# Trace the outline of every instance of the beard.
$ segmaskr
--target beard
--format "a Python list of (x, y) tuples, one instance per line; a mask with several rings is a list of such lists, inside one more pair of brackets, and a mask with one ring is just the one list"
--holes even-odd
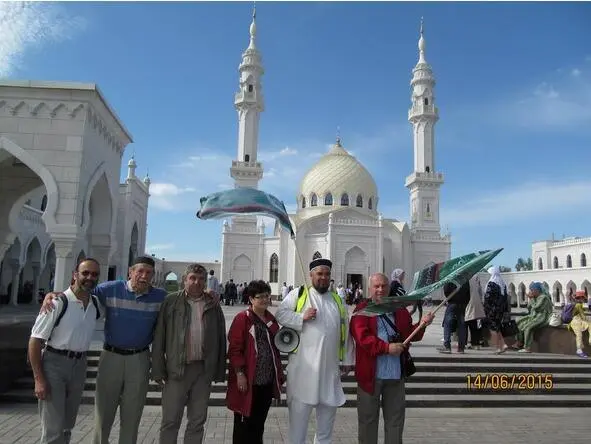
[(323, 294), (327, 292), (329, 288), (329, 285), (322, 286), (318, 285), (313, 285), (313, 286), (316, 290), (317, 291), (321, 294)]

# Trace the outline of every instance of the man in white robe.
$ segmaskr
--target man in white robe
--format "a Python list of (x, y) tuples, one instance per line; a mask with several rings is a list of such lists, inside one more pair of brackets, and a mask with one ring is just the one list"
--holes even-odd
[(314, 444), (328, 444), (332, 442), (333, 427), (337, 408), (346, 402), (340, 375), (345, 375), (352, 371), (355, 360), (354, 343), (349, 333), (349, 317), (345, 304), (344, 315), (345, 330), (344, 359), (340, 362), (339, 355), (341, 344), (341, 314), (339, 306), (329, 291), (332, 263), (326, 259), (316, 259), (310, 265), (310, 277), (313, 285), (308, 291), (308, 297), (300, 312), (296, 313), (299, 288), (293, 289), (282, 302), (275, 315), (278, 322), (282, 325), (296, 330), (300, 336), (300, 342), (296, 353), (290, 353), (287, 371), (287, 397), (289, 417), (289, 444), (305, 444), (311, 410), (316, 408), (317, 429)]

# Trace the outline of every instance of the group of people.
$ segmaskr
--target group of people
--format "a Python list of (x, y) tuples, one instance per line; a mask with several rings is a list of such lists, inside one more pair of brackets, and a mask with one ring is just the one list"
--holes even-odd
[[(444, 333), (443, 346), (437, 350), (442, 353), (451, 353), (451, 332), (457, 332), (458, 353), (464, 353), (467, 343), (469, 330), (471, 346), (478, 349), (483, 341), (482, 332), (484, 328), (488, 328), (497, 354), (502, 354), (509, 350), (515, 350), (519, 353), (531, 353), (534, 334), (538, 329), (549, 325), (554, 312), (554, 308), (551, 298), (543, 284), (539, 282), (532, 282), (529, 287), (527, 313), (514, 323), (516, 329), (511, 328), (511, 307), (506, 285), (500, 274), (499, 267), (493, 266), (487, 270), (490, 275), (483, 295), (478, 275), (472, 278), (458, 290), (453, 284), (444, 286), (444, 295), (448, 300), (443, 322)], [(577, 291), (565, 309), (570, 313), (567, 320), (562, 314), (563, 321), (575, 335), (576, 354), (582, 358), (589, 357), (583, 350), (583, 331), (591, 331), (591, 324), (586, 317), (584, 307), (586, 296), (584, 291)], [(507, 345), (505, 338), (515, 336), (516, 342), (511, 346)]]
[[(265, 281), (251, 281), (244, 290), (250, 305), (235, 316), (227, 334), (219, 296), (208, 288), (208, 272), (199, 264), (190, 264), (182, 277), (183, 289), (171, 294), (150, 285), (155, 270), (153, 258), (141, 256), (134, 260), (127, 281), (112, 281), (99, 284), (100, 263), (88, 257), (76, 265), (70, 287), (62, 292), (47, 294), (32, 330), (29, 346), (29, 358), (33, 370), (41, 420), (41, 443), (69, 443), (85, 385), (88, 352), (99, 316), (105, 318), (104, 341), (96, 380), (94, 444), (108, 444), (117, 408), (120, 412), (119, 444), (136, 444), (150, 378), (162, 387), (162, 414), (159, 443), (176, 443), (185, 406), (187, 411), (186, 443), (203, 442), (208, 403), (212, 383), (227, 380), (226, 406), (234, 412), (233, 443), (262, 443), (265, 421), (273, 399), (280, 399), (285, 381), (289, 414), (289, 441), (293, 444), (305, 444), (311, 411), (316, 410), (317, 426), (315, 443), (331, 443), (337, 408), (346, 402), (340, 377), (354, 370), (358, 385), (359, 443), (377, 443), (380, 404), (384, 410), (386, 442), (401, 442), (404, 424), (404, 380), (412, 371), (412, 361), (405, 340), (414, 329), (421, 329), (411, 340), (421, 340), (424, 327), (432, 322), (434, 314), (428, 313), (414, 326), (408, 310), (401, 308), (387, 315), (371, 317), (360, 314), (369, 301), (360, 303), (351, 317), (341, 297), (330, 289), (332, 263), (326, 259), (316, 259), (310, 265), (310, 287), (303, 286), (291, 290), (280, 304), (275, 316), (269, 312), (271, 289)], [(297, 330), (300, 339), (298, 349), (289, 355), (288, 373), (285, 377), (274, 338), (282, 325)], [(369, 299), (378, 304), (391, 291), (388, 276), (378, 273), (369, 278)]]

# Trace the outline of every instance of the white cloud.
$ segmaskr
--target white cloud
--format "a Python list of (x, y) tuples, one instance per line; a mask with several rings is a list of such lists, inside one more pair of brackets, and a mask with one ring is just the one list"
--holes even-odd
[(38, 47), (51, 42), (58, 42), (69, 38), (85, 28), (86, 23), (83, 18), (69, 16), (57, 3), (23, 2), (10, 2), (2, 1), (0, 5), (0, 78), (9, 76), (22, 65), (22, 58), (28, 49)]
[(580, 211), (591, 206), (591, 183), (585, 181), (560, 184), (532, 182), (490, 192), (485, 195), (469, 197), (465, 196), (460, 203), (442, 208), (442, 223), (452, 225), (452, 230), (458, 227), (475, 226), (511, 226), (523, 221), (534, 223), (536, 217), (546, 217), (570, 214), (580, 214)]
[(170, 243), (166, 243), (164, 244), (158, 244), (150, 245), (146, 247), (146, 251), (155, 253), (162, 251), (170, 250), (174, 248), (176, 244)]
[(574, 129), (591, 130), (591, 75), (577, 68), (569, 70), (560, 70), (556, 74), (556, 78), (542, 82), (534, 87), (528, 92), (519, 94), (519, 98), (507, 104), (498, 104), (492, 108), (493, 117), (508, 125), (515, 125), (529, 129), (545, 131)]
[[(152, 183), (150, 187), (150, 206), (163, 210), (179, 210), (180, 208), (178, 199), (175, 198), (187, 193), (191, 193), (196, 191), (195, 188), (189, 187), (180, 187), (172, 183)], [(191, 202), (194, 207), (197, 202)]]
[(152, 183), (150, 187), (150, 194), (158, 197), (175, 196), (179, 195), (183, 193), (195, 191), (195, 189), (190, 187), (181, 188), (171, 183)]

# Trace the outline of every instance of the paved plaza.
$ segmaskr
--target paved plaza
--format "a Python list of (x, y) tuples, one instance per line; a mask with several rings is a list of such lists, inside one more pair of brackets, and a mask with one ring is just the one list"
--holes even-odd
[[(425, 409), (408, 409), (405, 430), (405, 444), (454, 444), (462, 442), (517, 444), (522, 443), (589, 443), (591, 409), (564, 409), (502, 408), (490, 409), (472, 408), (460, 409), (448, 408), (442, 409), (429, 408)], [(38, 442), (40, 428), (36, 405), (22, 404), (0, 404), (0, 444), (21, 444)], [(225, 407), (210, 407), (206, 427), (206, 443), (231, 443), (233, 416)], [(357, 418), (355, 409), (345, 408), (338, 410), (335, 427), (334, 443), (357, 443)], [(265, 443), (288, 443), (287, 436), (288, 425), (286, 408), (272, 408), (266, 424)], [(145, 408), (140, 430), (139, 443), (157, 443), (161, 408), (149, 406)], [(82, 405), (71, 443), (90, 443), (93, 426), (93, 406)], [(435, 353), (433, 348), (440, 344), (442, 313), (438, 313), (438, 318), (427, 331), (423, 343), (412, 346), (414, 355), (430, 355)], [(0, 312), (0, 319), (5, 322), (30, 318), (34, 318), (36, 307), (15, 308), (4, 307)], [(228, 328), (235, 314), (245, 306), (224, 307)], [(99, 322), (92, 348), (101, 348), (102, 326)], [(312, 415), (309, 433), (311, 443), (315, 427), (315, 421)], [(111, 441), (115, 442), (119, 425), (116, 420)], [(491, 353), (490, 350), (468, 353)], [(185, 425), (183, 421), (181, 436)]]

